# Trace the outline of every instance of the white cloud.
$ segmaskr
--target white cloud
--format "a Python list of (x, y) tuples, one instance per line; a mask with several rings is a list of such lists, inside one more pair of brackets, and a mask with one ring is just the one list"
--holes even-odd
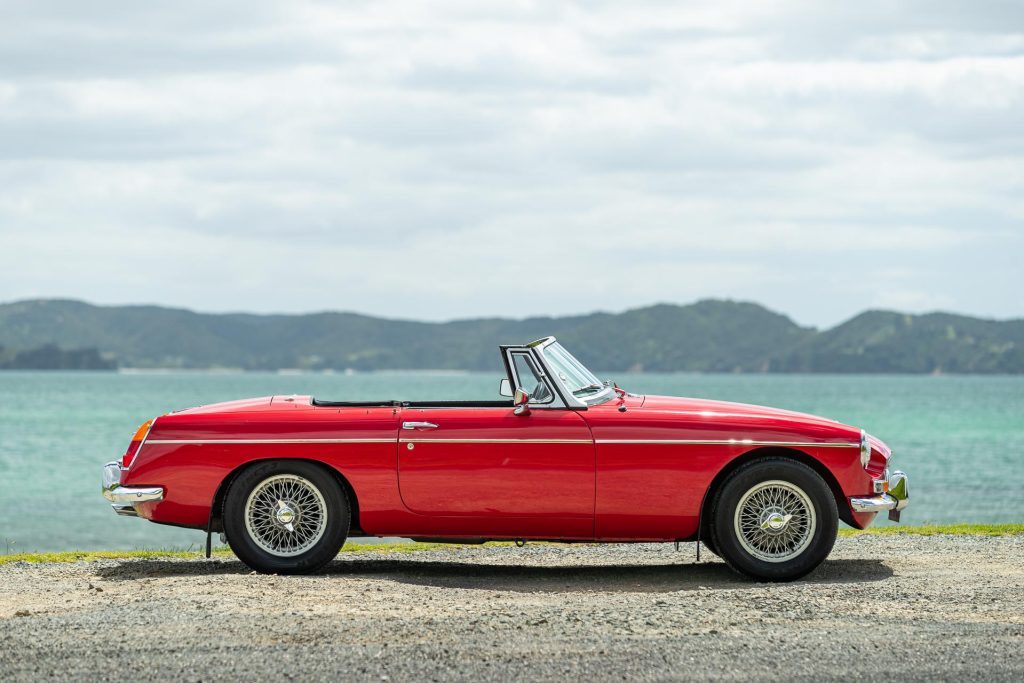
[(384, 315), (432, 318), (566, 313), (721, 295), (763, 301), (810, 323), (828, 324), (868, 306), (947, 307), (989, 315), (1024, 316), (1017, 293), (1024, 281), (1015, 258), (1024, 246), (1024, 30), (1013, 6), (978, 6), (965, 13), (959, 3), (823, 5), (819, 3), (513, 2), (488, 5), (463, 2), (296, 2), (145, 4), (18, 3), (0, 26), (0, 301), (33, 296), (76, 296), (103, 302), (149, 301), (212, 310), (305, 310), (340, 308)]

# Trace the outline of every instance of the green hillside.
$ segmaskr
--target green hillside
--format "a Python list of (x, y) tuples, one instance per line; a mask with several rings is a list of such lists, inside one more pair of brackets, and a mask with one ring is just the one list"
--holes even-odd
[(788, 353), (781, 355), (772, 365), (772, 370), (794, 372), (829, 371), (833, 372), (972, 373), (1021, 373), (1024, 369), (1024, 320), (994, 321), (944, 313), (935, 313), (916, 316), (884, 311), (868, 311), (834, 328), (809, 337)]
[(434, 323), (384, 319), (349, 313), (328, 312), (298, 315), (212, 314), (152, 306), (95, 306), (74, 300), (33, 300), (0, 305), (0, 368), (38, 367), (99, 369), (108, 366), (152, 368), (337, 369), (499, 369), (500, 363), (496, 350), (498, 343), (523, 342), (554, 333), (586, 363), (601, 370), (733, 372), (887, 372), (1024, 373), (1024, 320), (992, 321), (940, 313), (916, 316), (872, 310), (824, 332), (798, 326), (786, 317), (753, 303), (707, 300), (684, 306), (663, 304), (617, 313), (595, 313), (578, 316), (516, 320), (496, 318)]

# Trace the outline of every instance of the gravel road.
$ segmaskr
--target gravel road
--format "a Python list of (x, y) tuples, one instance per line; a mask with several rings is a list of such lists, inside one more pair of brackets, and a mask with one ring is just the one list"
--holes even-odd
[(320, 574), (305, 577), (257, 576), (235, 560), (131, 560), (32, 565), (17, 563), (0, 567), (0, 680), (76, 679), (213, 681), (220, 680), (590, 680), (933, 679), (1024, 680), (1024, 537), (857, 537), (840, 539), (829, 561), (803, 581), (781, 585), (755, 584), (733, 574), (713, 555), (696, 564), (693, 545), (575, 546), (537, 545), (443, 550), (406, 554), (344, 554)]

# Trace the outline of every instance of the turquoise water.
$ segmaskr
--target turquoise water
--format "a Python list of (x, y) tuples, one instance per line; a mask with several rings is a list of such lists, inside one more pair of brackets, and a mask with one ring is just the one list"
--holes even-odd
[[(205, 536), (200, 532), (158, 526), (142, 520), (116, 517), (98, 491), (101, 465), (120, 456), (137, 425), (154, 415), (196, 405), (251, 396), (298, 393), (345, 400), (378, 399), (486, 399), (496, 397), (499, 376), (486, 374), (381, 373), (346, 375), (209, 374), (199, 373), (144, 374), (0, 372), (0, 552), (72, 549), (106, 549), (202, 545)], [(911, 474), (913, 505), (904, 513), (904, 523), (1024, 522), (1024, 377), (624, 374), (614, 375), (620, 385), (634, 392), (692, 396), (756, 403), (819, 414), (859, 426), (884, 439), (894, 449), (896, 465)]]

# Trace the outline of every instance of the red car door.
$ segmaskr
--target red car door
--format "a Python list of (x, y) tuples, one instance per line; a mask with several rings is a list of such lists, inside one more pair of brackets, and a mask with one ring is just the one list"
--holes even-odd
[(414, 513), (444, 518), (432, 526), (440, 533), (524, 537), (592, 538), (593, 532), (596, 460), (590, 429), (578, 413), (564, 409), (535, 409), (524, 415), (516, 415), (511, 405), (504, 407), (407, 407), (402, 409), (399, 439), (399, 488), (404, 505)]

